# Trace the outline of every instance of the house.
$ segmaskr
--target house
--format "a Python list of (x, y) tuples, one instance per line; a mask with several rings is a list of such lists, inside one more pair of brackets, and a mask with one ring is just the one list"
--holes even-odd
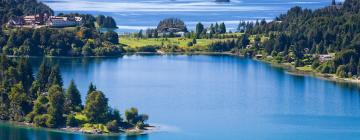
[(78, 21), (77, 23), (76, 18), (65, 17), (51, 16), (47, 21), (46, 25), (48, 26), (55, 27), (65, 27), (74, 26), (78, 25)]
[(46, 26), (55, 27), (64, 27), (75, 26), (80, 25), (82, 21), (82, 17), (71, 17), (53, 16), (49, 16), (45, 13), (46, 14), (29, 15), (12, 19), (8, 21), (7, 26), (11, 27), (12, 26), (19, 27), (23, 27), (38, 28)]
[(22, 19), (24, 18), (12, 18), (14, 19), (10, 19), (6, 25), (7, 27), (11, 27), (19, 25), (22, 25), (26, 22)]
[(175, 36), (184, 37), (185, 36), (185, 32), (178, 32), (174, 33)]

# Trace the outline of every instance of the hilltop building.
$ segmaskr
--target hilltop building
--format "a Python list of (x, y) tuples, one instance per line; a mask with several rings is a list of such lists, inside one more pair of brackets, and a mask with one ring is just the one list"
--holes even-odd
[(49, 27), (68, 27), (80, 25), (82, 21), (82, 17), (72, 17), (54, 16), (50, 16), (45, 13), (45, 14), (30, 15), (19, 17), (14, 18), (8, 21), (7, 26), (10, 27), (23, 27), (36, 28), (48, 26)]

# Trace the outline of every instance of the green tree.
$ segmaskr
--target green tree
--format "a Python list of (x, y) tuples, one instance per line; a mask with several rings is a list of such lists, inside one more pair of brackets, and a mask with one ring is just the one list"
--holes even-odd
[(46, 89), (47, 83), (48, 85), (48, 80), (50, 73), (51, 68), (50, 68), (45, 59), (42, 62), (42, 63), (39, 68), (36, 78), (37, 83), (38, 81), (39, 86), (39, 90), (40, 92), (44, 92)]
[(219, 33), (222, 34), (226, 33), (226, 27), (224, 23), (224, 22), (220, 24), (219, 27)]
[(21, 58), (17, 67), (18, 72), (20, 77), (20, 80), (23, 84), (25, 92), (28, 92), (34, 80), (32, 68), (30, 62), (25, 58)]
[[(46, 98), (45, 94), (42, 94), (37, 97), (37, 98), (34, 102), (33, 108), (32, 112), (28, 113), (26, 117), (28, 117), (25, 119), (29, 122), (33, 122), (36, 116), (38, 116), (42, 114), (46, 114), (47, 112), (48, 104), (48, 100), (49, 102), (48, 98)], [(45, 122), (44, 123), (45, 125)]]
[(97, 90), (95, 85), (92, 83), (91, 82), (88, 88), (87, 95), (87, 96), (91, 93)]
[(131, 124), (135, 125), (137, 122), (138, 111), (137, 108), (132, 107), (132, 108), (129, 109), (125, 111), (125, 118), (128, 123)]
[(203, 33), (204, 29), (204, 25), (203, 24), (199, 22), (199, 23), (196, 24), (196, 37), (198, 40)]
[(67, 126), (74, 127), (78, 126), (78, 122), (75, 117), (74, 115), (70, 114), (67, 116), (66, 125)]
[(84, 112), (90, 122), (95, 123), (101, 123), (106, 122), (107, 118), (108, 110), (108, 100), (105, 96), (101, 91), (93, 91), (88, 95), (86, 99), (86, 103), (84, 108)]
[(107, 129), (111, 132), (119, 132), (119, 126), (117, 121), (115, 120), (113, 120), (109, 122), (106, 124)]
[(63, 81), (61, 75), (60, 70), (58, 65), (56, 65), (52, 67), (50, 73), (48, 81), (47, 87), (51, 87), (53, 85), (57, 85), (61, 87), (63, 86)]
[(104, 34), (104, 39), (107, 41), (111, 42), (113, 44), (118, 44), (119, 42), (119, 37), (117, 33), (113, 31), (109, 31)]
[(80, 93), (75, 84), (73, 80), (71, 80), (70, 84), (67, 90), (65, 95), (66, 99), (66, 105), (70, 107), (70, 111), (80, 111), (80, 110), (82, 107), (81, 102), (82, 104), (81, 100), (81, 96)]
[(14, 85), (11, 89), (10, 94), (9, 92), (10, 106), (9, 110), (10, 114), (10, 119), (16, 121), (21, 121), (24, 119), (25, 115), (31, 111), (31, 104), (28, 99), (23, 87), (22, 83), (21, 83)]
[(47, 112), (51, 117), (46, 121), (50, 123), (47, 124), (47, 127), (53, 128), (54, 127), (58, 127), (64, 125), (64, 117), (63, 119), (64, 107), (65, 97), (63, 93), (63, 89), (58, 85), (54, 85), (50, 87), (48, 93), (49, 106), (47, 110)]
[(346, 69), (345, 65), (341, 65), (337, 68), (336, 73), (336, 75), (339, 77), (343, 78), (346, 77)]

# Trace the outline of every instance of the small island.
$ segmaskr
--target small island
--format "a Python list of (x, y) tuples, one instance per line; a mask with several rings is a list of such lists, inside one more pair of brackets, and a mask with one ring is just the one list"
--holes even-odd
[(125, 117), (123, 120), (119, 110), (109, 107), (108, 100), (103, 92), (99, 90), (91, 83), (88, 89), (85, 104), (82, 104), (81, 95), (74, 81), (71, 81), (67, 89), (63, 89), (63, 81), (58, 66), (44, 60), (39, 68), (40, 69), (34, 78), (32, 68), (27, 58), (14, 59), (2, 55), (0, 59), (0, 74), (2, 86), (0, 88), (1, 92), (0, 97), (0, 120), (16, 122), (16, 124), (37, 127), (53, 128), (66, 131), (87, 133), (90, 134), (117, 133), (139, 133), (152, 127), (145, 123), (149, 117), (145, 114), (139, 114), (137, 108), (131, 108), (125, 111)]

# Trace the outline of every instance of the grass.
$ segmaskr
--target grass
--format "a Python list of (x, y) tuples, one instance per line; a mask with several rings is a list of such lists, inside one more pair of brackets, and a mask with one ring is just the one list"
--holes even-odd
[(312, 65), (306, 65), (302, 67), (296, 67), (297, 70), (304, 71), (313, 71), (313, 70), (311, 66)]
[[(123, 37), (125, 38), (120, 38), (120, 43), (124, 44), (130, 47), (140, 47), (150, 45), (154, 45), (158, 46), (165, 45), (176, 45), (180, 47), (187, 47), (187, 43), (192, 41), (192, 39), (182, 38), (142, 38), (142, 39), (127, 37)], [(204, 46), (205, 46), (219, 39), (197, 39), (197, 44), (195, 45)]]
[(82, 130), (84, 131), (91, 132), (95, 130), (96, 130), (100, 131), (104, 133), (108, 133), (110, 132), (104, 124), (95, 124), (87, 123), (83, 125)]
[(109, 133), (109, 131), (106, 126), (105, 124), (96, 124), (88, 123), (88, 119), (84, 114), (80, 113), (76, 113), (75, 115), (75, 119), (79, 121), (85, 123), (83, 124), (81, 129), (84, 131), (88, 132), (92, 132), (96, 130), (101, 131), (103, 133)]
[(84, 114), (78, 113), (75, 114), (75, 119), (82, 122), (88, 122), (88, 119)]
[(187, 44), (190, 42), (192, 42), (192, 39), (178, 37), (174, 38), (139, 38), (127, 37), (123, 36), (121, 37), (120, 38), (120, 43), (125, 45), (130, 48), (135, 49), (133, 48), (138, 48), (146, 46), (158, 46), (175, 45), (185, 50), (188, 50), (193, 48), (197, 48), (199, 50), (206, 50), (208, 45), (214, 42), (219, 41), (223, 41), (228, 39), (197, 39), (196, 41), (197, 43), (193, 46), (189, 47)]

